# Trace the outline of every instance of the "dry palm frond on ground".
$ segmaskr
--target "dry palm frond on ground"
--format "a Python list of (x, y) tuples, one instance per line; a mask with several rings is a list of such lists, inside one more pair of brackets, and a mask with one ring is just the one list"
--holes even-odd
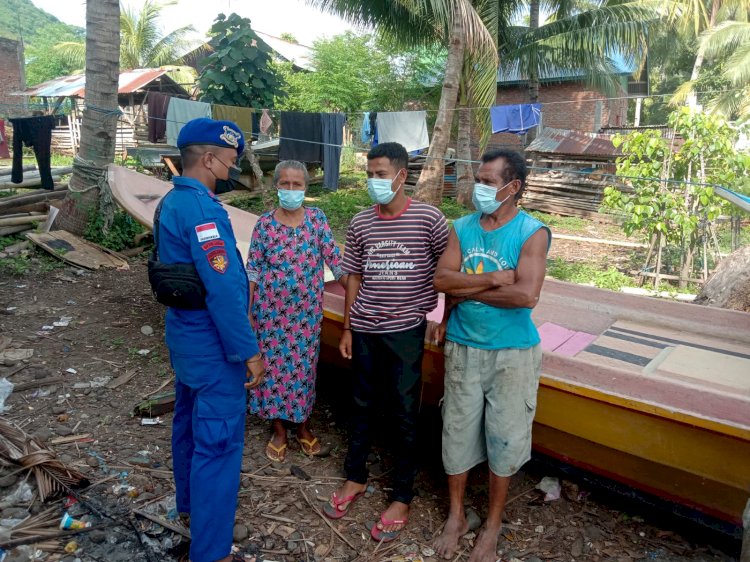
[(13, 467), (18, 466), (22, 470), (32, 471), (36, 479), (40, 499), (44, 502), (48, 498), (65, 493), (71, 488), (88, 484), (86, 476), (79, 472), (69, 468), (61, 461), (57, 457), (55, 452), (45, 446), (38, 440), (11, 422), (0, 418), (0, 465)]

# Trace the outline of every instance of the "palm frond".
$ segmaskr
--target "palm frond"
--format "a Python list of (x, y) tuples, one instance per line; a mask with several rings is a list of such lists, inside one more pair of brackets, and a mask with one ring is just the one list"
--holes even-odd
[(678, 106), (684, 104), (687, 100), (690, 95), (694, 93), (695, 87), (697, 81), (687, 80), (676, 89), (669, 101), (669, 105), (674, 106)]
[(85, 68), (85, 43), (81, 42), (63, 42), (54, 46), (54, 48), (61, 56), (66, 63), (77, 68)]
[(750, 118), (750, 85), (741, 90), (723, 93), (714, 98), (708, 106), (709, 110), (723, 114), (728, 118), (735, 117), (741, 119), (746, 119)]
[(15, 424), (0, 417), (0, 464), (7, 466), (17, 466), (34, 473), (40, 498), (43, 502), (48, 498), (68, 492), (69, 488), (88, 483), (85, 475), (68, 467), (58, 459), (55, 453)]

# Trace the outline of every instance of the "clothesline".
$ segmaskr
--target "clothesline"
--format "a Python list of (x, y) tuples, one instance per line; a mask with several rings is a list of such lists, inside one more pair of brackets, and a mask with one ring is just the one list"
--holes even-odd
[[(586, 102), (609, 101), (626, 100), (638, 98), (646, 99), (672, 97), (673, 93), (666, 94), (652, 94), (640, 96), (619, 96), (584, 99), (561, 100), (546, 102), (537, 102), (542, 105), (578, 104)], [(0, 102), (0, 107), (37, 108), (46, 108), (46, 104), (32, 103), (15, 103)], [(710, 90), (695, 92), (695, 95), (718, 94), (722, 94), (742, 91), (741, 87), (732, 89), (716, 90)], [(473, 107), (460, 107), (444, 110), (447, 111), (474, 110), (489, 110), (492, 106), (475, 106)], [(363, 115), (370, 111), (349, 111), (347, 112), (339, 112), (348, 115)], [(441, 110), (436, 109), (423, 109), (422, 111), (426, 111), (432, 113), (436, 113)], [(91, 110), (100, 111), (101, 109), (94, 106), (88, 106)], [(268, 108), (268, 112), (278, 112), (283, 110)], [(254, 111), (260, 111), (256, 108), (248, 108)], [(117, 115), (123, 113), (119, 110), (116, 110)], [(103, 110), (111, 113), (114, 110)], [(55, 115), (65, 115), (60, 112)], [(520, 105), (518, 104), (503, 104), (506, 105)], [(212, 105), (223, 105), (221, 104), (209, 104)], [(243, 107), (241, 106), (230, 106), (233, 107)]]

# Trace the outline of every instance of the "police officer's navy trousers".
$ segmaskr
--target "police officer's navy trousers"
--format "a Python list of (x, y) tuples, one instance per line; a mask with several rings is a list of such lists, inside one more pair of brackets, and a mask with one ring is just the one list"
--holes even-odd
[(190, 562), (213, 562), (229, 555), (231, 550), (244, 443), (244, 428), (246, 405), (246, 367), (244, 363), (230, 363), (219, 357), (184, 356), (172, 353), (171, 360), (176, 376), (176, 400), (172, 439), (174, 476), (178, 511), (190, 514), (191, 545), (190, 550)]

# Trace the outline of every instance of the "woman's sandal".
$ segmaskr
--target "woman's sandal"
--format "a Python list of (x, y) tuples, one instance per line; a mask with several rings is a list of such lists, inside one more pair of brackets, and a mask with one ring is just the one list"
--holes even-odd
[(273, 462), (284, 462), (286, 457), (287, 444), (285, 443), (277, 448), (272, 441), (269, 441), (265, 450), (265, 454), (268, 459)]
[[(323, 509), (323, 513), (330, 519), (339, 519), (344, 517), (348, 512), (357, 499), (358, 499), (366, 493), (363, 491), (358, 493), (339, 499), (334, 491), (332, 495), (331, 501), (326, 503)], [(348, 504), (346, 508), (340, 507), (345, 504)]]
[(314, 457), (323, 458), (328, 457), (331, 453), (332, 449), (331, 445), (322, 445), (317, 437), (315, 437), (311, 440), (297, 437), (297, 440), (300, 445), (302, 453), (310, 457)]

